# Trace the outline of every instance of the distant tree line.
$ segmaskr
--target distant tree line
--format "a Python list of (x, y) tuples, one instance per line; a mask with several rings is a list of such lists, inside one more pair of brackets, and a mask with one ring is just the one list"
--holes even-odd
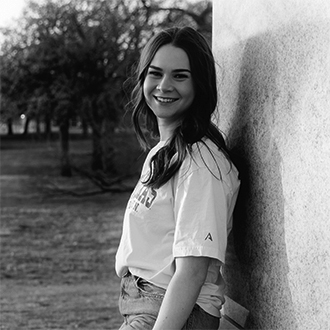
[(92, 170), (109, 173), (113, 170), (112, 157), (114, 147), (111, 142), (114, 131), (124, 112), (124, 108), (127, 98), (122, 87), (139, 55), (141, 49), (154, 33), (160, 29), (171, 26), (194, 26), (210, 40), (211, 36), (212, 7), (210, 1), (201, 1), (196, 3), (159, 0), (70, 0), (46, 0), (42, 2), (33, 0), (28, 3), (23, 16), (14, 27), (4, 28), (0, 31), (3, 41), (0, 54), (1, 68), (1, 121), (8, 125), (8, 134), (12, 133), (11, 127), (14, 120), (24, 113), (26, 117), (26, 133), (30, 119), (44, 124), (46, 137), (51, 133), (51, 126), (53, 122), (59, 127), (61, 146), (61, 175), (71, 176), (71, 168), (69, 154), (69, 134), (70, 122), (78, 120), (86, 132), (89, 126), (93, 142)]

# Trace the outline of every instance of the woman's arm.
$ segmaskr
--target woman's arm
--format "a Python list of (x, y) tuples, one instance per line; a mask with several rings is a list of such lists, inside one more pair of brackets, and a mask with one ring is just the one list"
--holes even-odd
[(210, 258), (204, 257), (183, 257), (179, 258), (176, 258), (176, 270), (167, 289), (166, 293), (155, 324), (153, 330), (181, 330), (188, 318), (195, 304), (201, 289), (206, 279)]

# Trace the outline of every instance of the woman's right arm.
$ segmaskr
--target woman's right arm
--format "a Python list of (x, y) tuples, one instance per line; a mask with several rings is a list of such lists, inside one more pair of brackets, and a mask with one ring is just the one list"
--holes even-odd
[(196, 302), (207, 275), (210, 259), (207, 257), (187, 257), (175, 258), (176, 270), (169, 284), (153, 330), (181, 330), (188, 318)]

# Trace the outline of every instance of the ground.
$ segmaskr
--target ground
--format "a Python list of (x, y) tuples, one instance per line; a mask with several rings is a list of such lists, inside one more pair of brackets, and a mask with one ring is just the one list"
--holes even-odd
[[(1, 306), (0, 327), (7, 330), (22, 329), (118, 329), (122, 321), (118, 311), (119, 280), (114, 271), (114, 259), (120, 236), (124, 209), (130, 194), (130, 188), (120, 193), (93, 194), (97, 189), (86, 179), (81, 178), (76, 174), (71, 178), (60, 178), (58, 165), (59, 161), (58, 141), (47, 142), (30, 139), (26, 140), (17, 140), (1, 139), (1, 224), (0, 228), (1, 250), (0, 284), (1, 292)], [(141, 160), (136, 158), (140, 152), (130, 150), (135, 143), (131, 136), (120, 140), (121, 148), (117, 155), (117, 161), (121, 169), (127, 171), (133, 168), (138, 170)], [(89, 140), (74, 139), (71, 146), (74, 161), (81, 163), (89, 157), (91, 148)], [(129, 187), (134, 186), (134, 175), (125, 185)], [(78, 197), (64, 192), (69, 190), (82, 195)]]

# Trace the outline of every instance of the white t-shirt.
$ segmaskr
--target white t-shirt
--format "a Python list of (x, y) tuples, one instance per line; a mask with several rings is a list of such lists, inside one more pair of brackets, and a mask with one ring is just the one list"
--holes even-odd
[(225, 261), (225, 254), (227, 242), (227, 237), (232, 227), (232, 215), (239, 188), (238, 172), (233, 164), (231, 167), (227, 159), (214, 143), (206, 139), (205, 145), (201, 142), (194, 144), (192, 156), (188, 155), (177, 173), (164, 185), (158, 189), (149, 188), (142, 184), (149, 172), (149, 163), (151, 158), (166, 142), (159, 142), (149, 153), (144, 164), (140, 180), (134, 190), (128, 203), (124, 219), (122, 236), (116, 256), (116, 271), (119, 277), (124, 276), (128, 270), (134, 275), (142, 278), (160, 287), (166, 289), (175, 271), (175, 258), (189, 256), (204, 256), (212, 258), (208, 271), (208, 275), (196, 303), (210, 314), (220, 318), (220, 310), (224, 300), (223, 296), (224, 284), (220, 271), (220, 267)]

